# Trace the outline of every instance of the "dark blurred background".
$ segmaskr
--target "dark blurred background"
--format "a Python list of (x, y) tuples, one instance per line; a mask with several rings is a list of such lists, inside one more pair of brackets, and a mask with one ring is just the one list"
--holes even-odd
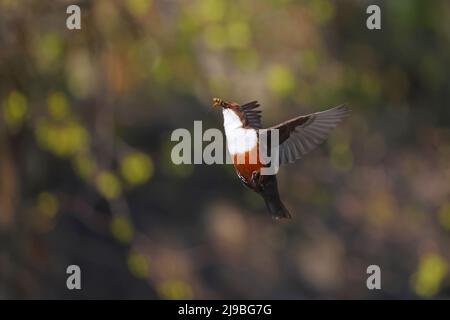
[[(381, 1), (280, 0), (264, 1), (188, 0), (101, 0), (76, 2), (82, 9), (81, 30), (66, 29), (66, 8), (73, 1), (30, 1), (0, 0), (0, 298), (66, 299), (127, 298), (153, 299), (214, 298), (292, 299), (315, 298), (450, 298), (449, 264), (450, 252), (450, 1), (409, 0)], [(279, 178), (281, 196), (293, 216), (292, 221), (272, 221), (260, 197), (242, 186), (230, 165), (174, 165), (170, 160), (172, 130), (180, 127), (193, 131), (193, 120), (203, 120), (203, 128), (222, 128), (222, 113), (209, 110), (212, 96), (244, 103), (257, 98), (264, 112), (263, 125), (270, 126), (291, 117), (346, 103), (353, 109), (351, 117), (332, 133), (328, 142), (296, 164), (280, 169)], [(69, 291), (66, 287), (66, 268), (75, 263), (82, 269), (82, 291)], [(367, 5), (378, 4), (382, 12), (382, 29), (373, 31), (366, 29)], [(382, 290), (366, 289), (366, 268), (373, 264), (381, 266)]]

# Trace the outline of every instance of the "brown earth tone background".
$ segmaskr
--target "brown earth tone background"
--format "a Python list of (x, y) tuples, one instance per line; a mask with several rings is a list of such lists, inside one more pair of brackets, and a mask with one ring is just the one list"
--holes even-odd
[[(164, 0), (78, 1), (82, 11), (82, 30), (72, 32), (66, 28), (66, 8), (73, 1), (0, 1), (0, 298), (66, 299), (131, 298), (151, 299), (216, 298), (275, 299), (334, 298), (450, 298), (450, 77), (450, 1), (397, 0), (393, 1), (288, 1)], [(230, 165), (172, 165), (170, 133), (178, 127), (193, 129), (193, 120), (203, 120), (203, 128), (222, 128), (222, 114), (209, 110), (212, 96), (243, 103), (257, 98), (264, 112), (263, 124), (268, 126), (300, 114), (318, 111), (346, 102), (353, 110), (351, 117), (333, 133), (327, 143), (297, 163), (281, 169), (279, 176), (281, 196), (293, 215), (292, 221), (272, 222), (260, 198), (242, 186)], [(82, 291), (66, 290), (66, 266), (77, 263), (82, 269)], [(375, 3), (382, 9), (382, 30), (372, 32), (366, 28), (366, 6)], [(366, 268), (373, 263), (382, 269), (382, 291), (369, 291), (366, 287)]]

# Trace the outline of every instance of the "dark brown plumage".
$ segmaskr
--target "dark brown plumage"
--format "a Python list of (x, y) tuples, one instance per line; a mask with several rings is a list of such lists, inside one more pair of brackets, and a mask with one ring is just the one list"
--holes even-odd
[[(254, 140), (263, 132), (267, 133), (269, 151), (272, 143), (271, 130), (277, 129), (279, 134), (279, 145), (278, 152), (280, 164), (292, 163), (308, 153), (324, 142), (332, 129), (349, 114), (349, 109), (343, 105), (325, 111), (297, 117), (266, 129), (262, 129), (261, 120), (261, 111), (256, 109), (261, 105), (256, 101), (252, 101), (241, 106), (234, 102), (226, 102), (217, 98), (213, 98), (213, 107), (223, 107), (225, 132), (227, 136), (227, 144), (238, 176), (245, 185), (261, 195), (264, 199), (268, 210), (274, 218), (291, 218), (290, 214), (279, 198), (276, 175), (261, 175), (261, 168), (269, 166), (261, 163), (259, 156), (260, 144)], [(248, 149), (242, 148), (242, 140), (251, 139)], [(256, 162), (251, 164), (248, 160), (253, 153), (257, 153)], [(240, 157), (245, 160), (242, 164), (236, 159)], [(239, 124), (233, 123), (239, 119)]]

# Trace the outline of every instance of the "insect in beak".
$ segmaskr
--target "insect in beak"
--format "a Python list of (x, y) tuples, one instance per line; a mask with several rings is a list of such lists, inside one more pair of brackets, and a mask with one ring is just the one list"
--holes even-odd
[(213, 101), (212, 106), (216, 108), (222, 106), (222, 108), (224, 104), (222, 99), (217, 98), (213, 98)]

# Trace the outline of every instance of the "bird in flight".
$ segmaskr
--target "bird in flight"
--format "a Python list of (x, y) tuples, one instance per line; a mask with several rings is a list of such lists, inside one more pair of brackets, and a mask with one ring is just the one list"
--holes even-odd
[(227, 102), (217, 98), (213, 98), (213, 107), (221, 107), (223, 112), (225, 133), (228, 150), (239, 178), (245, 185), (262, 196), (269, 212), (276, 219), (292, 217), (289, 212), (281, 201), (278, 190), (276, 174), (262, 174), (262, 169), (270, 165), (261, 160), (260, 155), (263, 147), (260, 143), (260, 134), (267, 133), (267, 143), (266, 150), (271, 150), (271, 140), (273, 129), (278, 129), (278, 159), (280, 165), (294, 162), (317, 147), (326, 140), (331, 130), (349, 114), (349, 108), (342, 105), (324, 111), (296, 117), (270, 128), (263, 129), (261, 123), (261, 112), (258, 101), (254, 101), (241, 105), (234, 102)]

